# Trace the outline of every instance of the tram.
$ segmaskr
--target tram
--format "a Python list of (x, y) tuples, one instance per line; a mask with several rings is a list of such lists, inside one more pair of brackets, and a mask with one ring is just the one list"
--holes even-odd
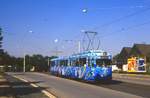
[(51, 60), (51, 65), (50, 70), (51, 74), (67, 78), (80, 79), (87, 81), (94, 81), (107, 80), (111, 80), (112, 78), (112, 69), (110, 65), (111, 65), (112, 59), (112, 55), (104, 51), (100, 50), (88, 50), (90, 51), (85, 51), (80, 53), (74, 54), (70, 56), (66, 57), (61, 57), (55, 58)]

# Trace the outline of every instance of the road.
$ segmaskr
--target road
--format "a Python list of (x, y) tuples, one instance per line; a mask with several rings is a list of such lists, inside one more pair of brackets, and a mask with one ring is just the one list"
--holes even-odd
[(134, 83), (135, 84), (148, 85), (150, 86), (150, 75), (146, 75), (134, 74), (123, 74), (113, 73), (113, 79), (116, 80), (124, 82)]
[(4, 80), (2, 81), (0, 81), (0, 98), (49, 98), (49, 97), (45, 95), (45, 94), (41, 92), (43, 90), (47, 88), (39, 87), (34, 87), (30, 84), (37, 83), (40, 81), (32, 82), (26, 82), (18, 79), (14, 77), (11, 76), (13, 75), (3, 75), (3, 79), (1, 78), (0, 80)]
[(123, 82), (114, 80), (110, 81), (112, 82), (104, 83), (84, 83), (72, 80), (61, 78), (53, 76), (47, 74), (39, 73), (35, 73), (28, 72), (24, 73), (6, 73), (11, 76), (16, 76), (23, 79), (27, 80), (31, 82), (38, 82), (35, 84), (43, 88), (47, 88), (45, 89), (50, 92), (56, 96), (56, 97), (63, 98), (145, 98), (150, 98), (150, 93), (149, 95), (150, 87), (150, 86), (136, 84)]

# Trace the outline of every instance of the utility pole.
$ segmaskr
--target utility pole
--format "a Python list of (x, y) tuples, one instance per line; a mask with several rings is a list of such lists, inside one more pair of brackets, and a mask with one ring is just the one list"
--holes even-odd
[(49, 63), (50, 60), (48, 56), (48, 67), (50, 67), (50, 61)]
[(48, 59), (48, 62), (47, 63), (49, 67), (49, 57)]
[(50, 69), (50, 60), (48, 56), (48, 63), (47, 61), (48, 67), (48, 71), (52, 71)]
[(26, 68), (25, 67), (26, 62), (25, 64), (25, 55), (24, 53), (24, 57), (23, 66), (23, 71), (24, 73)]
[(80, 49), (81, 45), (80, 41), (78, 41), (78, 51), (80, 54)]

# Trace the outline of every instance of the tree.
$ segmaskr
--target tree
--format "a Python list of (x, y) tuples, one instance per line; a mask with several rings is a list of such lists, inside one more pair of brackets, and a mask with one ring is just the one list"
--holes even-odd
[(45, 57), (39, 54), (35, 54), (31, 56), (30, 55), (26, 55), (25, 57), (26, 67), (26, 71), (30, 71), (30, 68), (31, 70), (34, 66), (35, 67), (35, 71), (48, 71), (49, 70), (48, 66), (49, 68), (48, 63), (48, 58), (50, 57), (47, 56)]
[(48, 61), (48, 59), (50, 64), (50, 60), (57, 57), (53, 56), (49, 57), (47, 56), (43, 56), (39, 54), (35, 54), (31, 56), (27, 55), (25, 57), (26, 67), (26, 71), (30, 71), (31, 67), (32, 69), (34, 65), (35, 69), (35, 71), (49, 71)]
[(150, 64), (150, 53), (148, 53), (147, 58), (147, 62), (149, 62)]
[(48, 67), (46, 59), (41, 55), (37, 54), (38, 55), (34, 55), (30, 58), (30, 62), (32, 66), (35, 66), (37, 72), (38, 71), (47, 71)]

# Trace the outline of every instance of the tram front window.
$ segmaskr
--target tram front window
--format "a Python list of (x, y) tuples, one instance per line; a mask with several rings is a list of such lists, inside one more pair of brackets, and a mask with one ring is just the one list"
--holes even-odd
[(102, 66), (107, 66), (112, 64), (110, 63), (112, 63), (110, 59), (97, 59), (96, 62), (97, 65)]

